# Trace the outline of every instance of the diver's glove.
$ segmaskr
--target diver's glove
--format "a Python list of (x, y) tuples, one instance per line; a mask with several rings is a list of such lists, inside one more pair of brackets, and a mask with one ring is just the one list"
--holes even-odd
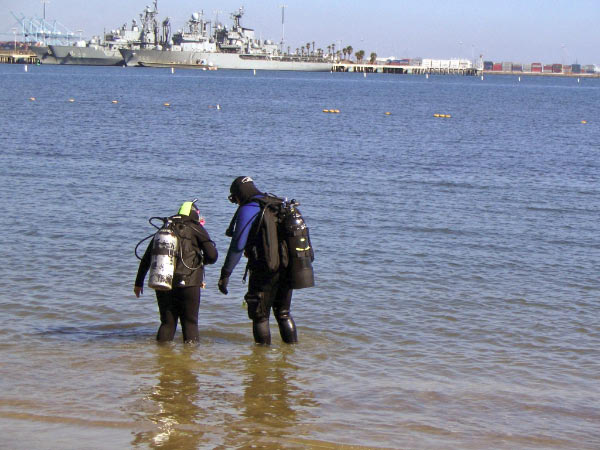
[(229, 294), (228, 293), (228, 289), (227, 288), (231, 272), (229, 272), (224, 268), (222, 268), (220, 278), (218, 282), (218, 288), (221, 293), (225, 295)]

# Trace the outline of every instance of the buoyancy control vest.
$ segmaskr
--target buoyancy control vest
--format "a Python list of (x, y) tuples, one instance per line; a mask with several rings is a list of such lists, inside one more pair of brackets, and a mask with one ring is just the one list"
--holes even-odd
[(314, 257), (314, 251), (311, 244), (308, 228), (298, 208), (299, 203), (294, 200), (289, 201), (266, 193), (264, 197), (256, 197), (251, 200), (259, 204), (261, 210), (250, 231), (250, 237), (245, 250), (250, 260), (264, 263), (270, 272), (276, 272), (280, 270), (288, 270), (292, 289), (300, 289), (314, 286), (314, 275), (312, 264)]
[(170, 290), (174, 287), (183, 287), (201, 284), (203, 280), (203, 272), (202, 268), (203, 256), (202, 251), (196, 244), (194, 237), (194, 224), (188, 216), (176, 215), (165, 219), (163, 225), (154, 236), (154, 242), (152, 247), (148, 286), (156, 290)]

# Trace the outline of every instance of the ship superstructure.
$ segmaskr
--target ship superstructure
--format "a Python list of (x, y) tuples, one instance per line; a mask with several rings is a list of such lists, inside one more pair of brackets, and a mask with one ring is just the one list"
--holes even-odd
[[(141, 14), (139, 23), (134, 19), (129, 27), (125, 24), (118, 29), (105, 33), (103, 39), (95, 37), (87, 41), (79, 40), (73, 45), (49, 45), (49, 51), (55, 59), (57, 64), (78, 65), (120, 65), (125, 63), (119, 49), (128, 48), (154, 48), (161, 42), (168, 42), (171, 36), (159, 33), (157, 0), (154, 0), (153, 9), (147, 6)], [(163, 30), (169, 29), (169, 18), (163, 20)]]
[(210, 22), (204, 20), (202, 12), (193, 14), (187, 25), (187, 30), (175, 33), (170, 44), (163, 43), (152, 48), (124, 48), (120, 50), (127, 66), (171, 67), (175, 66), (196, 67), (217, 67), (221, 69), (289, 70), (308, 71), (331, 71), (332, 64), (320, 55), (304, 56), (280, 53), (276, 43), (269, 40), (256, 39), (254, 30), (241, 26), (241, 19), (244, 13), (243, 7), (230, 15), (234, 23), (229, 28), (218, 24), (211, 33)]

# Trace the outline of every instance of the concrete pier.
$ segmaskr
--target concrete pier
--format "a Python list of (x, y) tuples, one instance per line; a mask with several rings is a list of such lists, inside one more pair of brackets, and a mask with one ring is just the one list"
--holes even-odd
[(38, 59), (34, 53), (28, 52), (9, 50), (0, 50), (0, 63), (17, 64), (15, 63), (24, 64), (36, 64), (38, 61)]
[(350, 72), (373, 73), (411, 74), (423, 75), (427, 74), (448, 75), (460, 75), (475, 76), (481, 74), (481, 70), (474, 68), (430, 68), (418, 66), (404, 65), (359, 64), (349, 63), (334, 63), (332, 69), (335, 72)]

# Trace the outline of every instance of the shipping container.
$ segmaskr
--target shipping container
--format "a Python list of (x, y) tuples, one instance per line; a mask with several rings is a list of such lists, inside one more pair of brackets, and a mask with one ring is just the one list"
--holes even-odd
[(531, 71), (531, 72), (536, 73), (541, 73), (543, 70), (542, 66), (533, 66), (532, 64)]
[(532, 72), (532, 65), (530, 64), (524, 64), (523, 67), (523, 72), (529, 73)]
[(512, 65), (512, 71), (515, 72), (521, 72), (523, 71), (523, 67), (522, 64), (514, 63)]
[(563, 65), (562, 70), (563, 73), (572, 73), (572, 67), (569, 65)]
[(562, 64), (554, 63), (556, 64), (552, 64), (552, 73), (562, 73)]
[(512, 70), (512, 62), (503, 62), (502, 65), (502, 71), (505, 72), (511, 72)]
[(583, 73), (592, 74), (595, 72), (595, 66), (593, 65), (584, 65), (582, 69)]
[(547, 64), (543, 66), (543, 72), (553, 73), (552, 72), (553, 66), (551, 64)]
[(494, 63), (493, 65), (493, 69), (491, 70), (496, 71), (502, 71), (502, 64), (500, 63)]
[(493, 65), (495, 64), (491, 61), (484, 61), (484, 65), (483, 69), (488, 71), (493, 70)]
[(572, 67), (572, 73), (574, 73), (578, 74), (582, 72), (580, 64), (574, 64), (570, 67)]

